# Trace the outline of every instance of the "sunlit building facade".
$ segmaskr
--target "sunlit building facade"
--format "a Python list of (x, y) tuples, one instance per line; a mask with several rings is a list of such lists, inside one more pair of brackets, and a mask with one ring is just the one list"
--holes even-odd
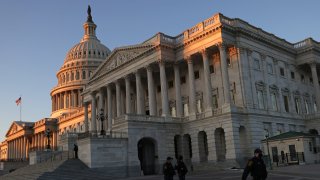
[[(80, 43), (71, 48), (61, 68), (57, 73), (58, 85), (51, 90), (52, 104), (51, 118), (45, 119), (42, 125), (55, 121), (55, 125), (42, 128), (41, 134), (48, 128), (56, 135), (53, 143), (54, 147), (62, 146), (61, 140), (72, 134), (83, 133), (99, 139), (102, 128), (100, 117), (101, 110), (107, 119), (103, 121), (107, 137), (113, 138), (112, 134), (126, 133), (125, 145), (116, 145), (122, 150), (111, 152), (115, 155), (107, 158), (119, 158), (130, 174), (140, 173), (140, 169), (146, 174), (160, 173), (160, 166), (168, 156), (176, 157), (182, 154), (188, 166), (197, 168), (218, 163), (237, 165), (241, 164), (252, 154), (252, 150), (260, 146), (267, 132), (271, 136), (290, 131), (299, 131), (320, 130), (319, 119), (320, 100), (319, 83), (317, 68), (320, 61), (320, 48), (319, 43), (310, 38), (293, 44), (237, 18), (231, 19), (219, 13), (205, 20), (175, 36), (159, 33), (141, 43), (117, 48), (112, 51), (100, 43), (95, 34), (96, 27), (89, 12), (88, 19), (84, 24), (85, 34)], [(109, 162), (101, 158), (94, 161), (104, 161), (98, 166), (93, 166), (92, 149), (85, 149), (85, 141), (74, 141), (79, 144), (79, 157), (90, 167), (103, 167)], [(39, 138), (35, 133), (37, 122), (30, 127), (30, 138), (27, 138), (28, 147), (38, 147)], [(1, 157), (12, 157), (6, 153), (12, 146), (8, 135), (7, 140), (1, 144)], [(108, 145), (100, 149), (112, 147)]]

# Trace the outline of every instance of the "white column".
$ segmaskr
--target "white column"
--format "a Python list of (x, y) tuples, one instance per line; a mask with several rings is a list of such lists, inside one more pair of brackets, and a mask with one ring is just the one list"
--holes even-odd
[(162, 116), (167, 116), (169, 115), (169, 111), (168, 94), (167, 81), (165, 67), (165, 63), (164, 61), (160, 61), (159, 63), (160, 73), (160, 81), (161, 89), (162, 111)]
[(196, 107), (195, 90), (195, 85), (194, 81), (195, 81), (194, 77), (194, 73), (193, 62), (191, 58), (192, 57), (187, 57), (188, 68), (189, 82), (189, 112), (190, 116), (195, 115), (196, 113)]
[(231, 102), (230, 89), (230, 85), (228, 72), (226, 52), (225, 48), (226, 48), (224, 44), (221, 43), (218, 45), (220, 54), (221, 67), (222, 75), (223, 85), (224, 99), (224, 103), (226, 104), (230, 104)]
[(156, 100), (155, 88), (153, 76), (153, 72), (151, 67), (149, 66), (145, 69), (147, 69), (148, 88), (149, 104), (149, 111), (151, 116), (153, 116), (157, 115)]
[(107, 99), (108, 113), (107, 111), (108, 115), (107, 116), (108, 120), (108, 124), (107, 131), (110, 132), (111, 132), (112, 126), (112, 117), (113, 119), (112, 114), (112, 96), (111, 87), (110, 83), (107, 87)]
[(64, 92), (64, 109), (68, 108), (67, 107), (67, 92)]
[(89, 130), (88, 122), (89, 124), (88, 119), (88, 103), (84, 103), (84, 116), (85, 114), (84, 120), (85, 132), (88, 132)]
[(204, 91), (206, 106), (206, 111), (211, 111), (212, 113), (212, 104), (213, 106), (212, 99), (212, 89), (211, 84), (210, 71), (209, 66), (208, 53), (206, 49), (202, 49), (201, 53), (202, 55), (203, 62), (204, 74), (204, 84), (205, 86)]
[(95, 134), (97, 133), (96, 128), (96, 99), (95, 94), (91, 94), (91, 133)]
[(311, 63), (310, 66), (312, 74), (314, 88), (315, 88), (316, 103), (317, 105), (317, 111), (320, 111), (320, 93), (319, 82), (317, 73), (316, 64), (317, 63)]
[(137, 102), (137, 114), (144, 114), (144, 97), (143, 97), (144, 95), (141, 81), (141, 77), (140, 72), (137, 71), (135, 74), (136, 78), (136, 86)]
[(131, 86), (129, 77), (128, 74), (125, 78), (126, 94), (126, 112), (127, 114), (131, 113)]
[(121, 106), (120, 91), (121, 89), (119, 80), (117, 80), (115, 84), (116, 84), (116, 110), (117, 116), (118, 118), (121, 114)]
[(183, 115), (182, 99), (181, 94), (181, 89), (180, 74), (179, 65), (177, 64), (175, 64), (174, 67), (175, 86), (175, 90), (176, 106), (176, 111), (177, 117), (182, 117)]

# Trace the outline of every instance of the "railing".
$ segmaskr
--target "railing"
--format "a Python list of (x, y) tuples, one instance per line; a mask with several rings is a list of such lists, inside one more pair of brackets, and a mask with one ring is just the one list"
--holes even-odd
[(83, 139), (91, 137), (108, 138), (120, 138), (118, 139), (124, 138), (128, 138), (128, 133), (126, 132), (107, 132), (106, 135), (99, 135), (99, 132), (95, 133), (90, 132), (87, 132), (83, 133), (79, 133), (78, 136), (78, 140), (81, 139)]
[(38, 158), (37, 163), (41, 163), (50, 161), (53, 162), (51, 161), (62, 160), (66, 160), (72, 158), (73, 158), (73, 151), (52, 151), (49, 153), (47, 153), (39, 155), (39, 160)]
[[(29, 152), (38, 151), (42, 151), (48, 149), (44, 146), (34, 146), (30, 148), (29, 147)], [(57, 149), (58, 151), (58, 147), (51, 147), (50, 150), (56, 151)]]
[(61, 135), (60, 134), (58, 138), (60, 138), (57, 140), (61, 140), (59, 141), (67, 139), (71, 137), (72, 138), (77, 138), (79, 133), (75, 133), (69, 132)]
[(297, 164), (304, 163), (305, 161), (305, 159), (304, 152), (298, 152), (296, 153), (286, 153), (282, 155), (276, 155), (271, 157), (273, 162), (277, 164), (277, 166), (282, 165), (286, 165)]
[(1, 159), (0, 162), (28, 162), (29, 160), (29, 158), (15, 158), (11, 159)]

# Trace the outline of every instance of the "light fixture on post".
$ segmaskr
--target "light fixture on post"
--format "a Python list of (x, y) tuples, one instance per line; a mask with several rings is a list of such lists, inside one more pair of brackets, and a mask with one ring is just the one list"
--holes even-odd
[(105, 134), (106, 136), (106, 131), (104, 129), (104, 125), (103, 124), (104, 120), (107, 120), (107, 116), (104, 115), (104, 111), (101, 107), (100, 113), (98, 118), (97, 116), (98, 121), (100, 118), (101, 124), (101, 130), (100, 135), (104, 136)]
[(271, 170), (272, 170), (271, 157), (270, 158), (269, 144), (268, 140), (270, 136), (269, 137), (269, 133), (268, 129), (265, 129), (266, 133), (265, 136), (267, 145), (268, 159), (269, 165)]

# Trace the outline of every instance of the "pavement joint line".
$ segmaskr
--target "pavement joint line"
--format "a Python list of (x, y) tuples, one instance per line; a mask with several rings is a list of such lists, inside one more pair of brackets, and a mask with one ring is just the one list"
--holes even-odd
[(317, 178), (309, 177), (298, 174), (285, 174), (277, 173), (271, 172), (273, 173), (268, 173), (270, 174), (280, 176), (284, 176), (298, 178), (306, 178), (312, 180), (319, 180), (319, 178)]

